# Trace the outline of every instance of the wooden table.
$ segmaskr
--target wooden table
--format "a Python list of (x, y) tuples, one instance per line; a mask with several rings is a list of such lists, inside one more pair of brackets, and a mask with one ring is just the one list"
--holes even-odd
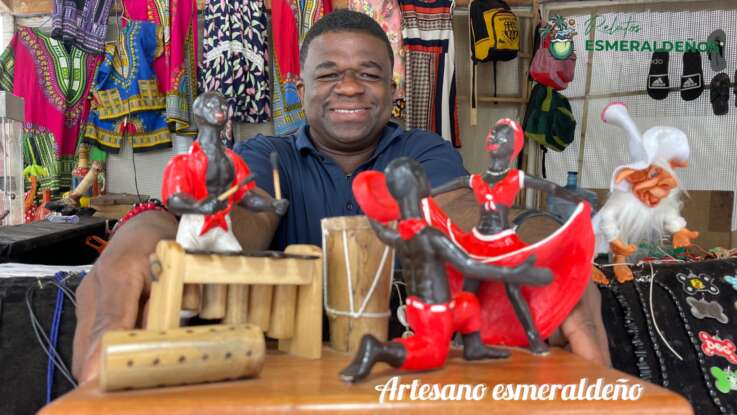
[[(692, 413), (689, 403), (682, 397), (665, 389), (639, 380), (621, 372), (595, 365), (559, 349), (554, 349), (548, 357), (535, 357), (523, 351), (514, 350), (511, 359), (497, 361), (467, 362), (461, 359), (458, 351), (452, 351), (445, 369), (431, 372), (413, 373), (395, 371), (384, 364), (377, 365), (367, 381), (356, 385), (342, 384), (337, 375), (353, 356), (325, 350), (321, 360), (309, 360), (272, 352), (267, 355), (264, 369), (258, 379), (233, 382), (125, 392), (101, 393), (95, 381), (86, 384), (53, 402), (41, 411), (41, 415), (71, 414), (84, 415), (136, 413), (177, 415), (190, 414), (342, 413), (359, 414), (395, 413), (410, 414), (526, 414), (630, 414), (634, 413), (679, 415)], [(627, 379), (628, 385), (639, 384), (643, 388), (640, 400), (630, 401), (495, 400), (491, 398), (494, 384), (579, 384), (583, 377), (592, 385), (599, 377), (606, 383), (616, 383), (618, 379)], [(397, 383), (409, 385), (416, 379), (423, 384), (484, 384), (488, 386), (485, 398), (480, 400), (432, 401), (409, 400), (407, 392), (403, 401), (389, 401), (389, 393), (385, 393), (385, 402), (381, 405), (376, 385), (386, 385), (395, 375), (401, 375)]]

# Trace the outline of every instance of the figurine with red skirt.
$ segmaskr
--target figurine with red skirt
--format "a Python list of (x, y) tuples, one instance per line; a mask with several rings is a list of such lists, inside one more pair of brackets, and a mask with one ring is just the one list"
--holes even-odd
[[(445, 214), (431, 200), (424, 203), (425, 213), (432, 223), (448, 235), (473, 258), (481, 262), (502, 266), (514, 266), (528, 259), (531, 254), (536, 256), (535, 266), (550, 269), (554, 277), (553, 282), (545, 287), (521, 287), (514, 281), (499, 283), (463, 278), (461, 270), (451, 270), (450, 274), (456, 287), (462, 281), (463, 290), (478, 294), (482, 309), (482, 339), (488, 344), (500, 344), (514, 346), (527, 345), (532, 352), (538, 354), (546, 353), (548, 348), (544, 341), (562, 322), (582, 296), (589, 278), (594, 252), (595, 242), (591, 220), (591, 208), (587, 202), (552, 182), (525, 174), (512, 166), (524, 144), (524, 133), (519, 124), (511, 119), (501, 119), (486, 137), (486, 148), (490, 157), (490, 165), (484, 173), (461, 177), (432, 190), (433, 195), (461, 188), (471, 188), (480, 207), (480, 221), (470, 232), (464, 232), (452, 224)], [(531, 246), (519, 238), (509, 220), (509, 211), (522, 188), (532, 188), (579, 204), (568, 221), (551, 235)]]
[(353, 362), (340, 373), (345, 382), (355, 382), (366, 377), (376, 362), (385, 362), (394, 367), (409, 370), (427, 370), (443, 367), (449, 350), (451, 336), (458, 331), (462, 335), (464, 360), (475, 360), (508, 357), (507, 351), (484, 346), (480, 337), (480, 308), (476, 295), (461, 291), (452, 295), (443, 264), (448, 262), (472, 279), (513, 281), (522, 284), (546, 284), (553, 278), (547, 269), (531, 267), (535, 256), (528, 257), (526, 261), (514, 267), (501, 267), (474, 261), (437, 229), (433, 228), (420, 215), (420, 201), (430, 195), (429, 182), (419, 162), (408, 158), (400, 158), (390, 163), (386, 170), (386, 183), (381, 173), (372, 171), (362, 173), (355, 179), (354, 188), (377, 190), (377, 194), (388, 191), (398, 203), (401, 218), (395, 231), (372, 220), (371, 224), (379, 239), (396, 249), (407, 286), (407, 321), (415, 335), (383, 343), (371, 335), (365, 335)]
[[(591, 219), (591, 208), (587, 202), (581, 201), (567, 222), (546, 238), (533, 244), (527, 244), (518, 237), (508, 217), (509, 210), (520, 190), (526, 186), (570, 200), (579, 201), (577, 197), (551, 182), (527, 175), (511, 167), (524, 144), (524, 134), (518, 123), (507, 118), (499, 121), (486, 137), (486, 147), (490, 157), (490, 166), (484, 174), (460, 177), (433, 190), (433, 195), (461, 188), (471, 188), (480, 206), (481, 214), (478, 226), (467, 232), (453, 223), (431, 196), (420, 200), (422, 217), (424, 221), (448, 236), (454, 244), (476, 261), (497, 266), (515, 267), (535, 256), (534, 267), (550, 269), (554, 281), (544, 286), (519, 286), (520, 281), (481, 281), (471, 278), (452, 264), (448, 264), (447, 271), (452, 292), (471, 292), (477, 295), (481, 309), (481, 339), (486, 344), (513, 346), (528, 346), (532, 352), (539, 354), (547, 353), (548, 348), (544, 341), (565, 319), (580, 299), (590, 278), (595, 245), (595, 240)], [(367, 186), (357, 186), (354, 182), (354, 194), (363, 211), (372, 219), (385, 222), (399, 218), (398, 206), (392, 206), (389, 196)]]

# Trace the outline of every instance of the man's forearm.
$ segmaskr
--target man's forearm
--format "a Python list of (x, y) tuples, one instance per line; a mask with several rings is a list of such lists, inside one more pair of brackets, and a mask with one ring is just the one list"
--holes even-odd
[[(272, 240), (279, 223), (280, 217), (272, 212), (252, 212), (240, 206), (233, 206), (231, 216), (233, 231), (243, 249), (267, 249)], [(270, 198), (263, 190), (256, 188), (249, 191), (257, 193), (264, 198)]]
[(152, 211), (154, 210), (141, 213), (131, 218), (128, 222), (121, 225), (119, 230), (115, 234), (111, 242), (115, 246), (132, 242), (131, 246), (139, 245), (141, 240), (148, 240), (175, 239), (177, 228), (177, 220), (173, 214), (163, 211)]

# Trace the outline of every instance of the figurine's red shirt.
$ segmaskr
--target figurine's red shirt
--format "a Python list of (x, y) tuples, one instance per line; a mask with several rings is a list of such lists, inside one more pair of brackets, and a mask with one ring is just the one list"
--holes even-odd
[[(195, 141), (190, 148), (189, 153), (177, 155), (169, 162), (164, 170), (162, 188), (162, 198), (165, 204), (171, 196), (177, 193), (183, 193), (199, 201), (203, 200), (209, 196), (206, 184), (206, 177), (208, 158), (201, 148), (199, 142)], [(227, 231), (228, 227), (225, 218), (231, 210), (234, 203), (238, 203), (246, 194), (249, 190), (255, 187), (255, 182), (252, 181), (241, 187), (229, 197), (228, 204), (226, 208), (212, 215), (206, 215), (204, 224), (200, 232), (201, 236), (214, 227), (219, 226)], [(236, 154), (227, 148), (225, 151), (235, 170), (235, 178), (228, 188), (240, 183), (249, 176), (250, 170), (244, 161)]]
[(398, 224), (397, 229), (400, 235), (403, 240), (408, 240), (412, 239), (415, 235), (421, 231), (426, 227), (430, 225), (423, 219), (419, 218), (411, 218), (409, 219), (401, 220)]
[(512, 206), (518, 193), (523, 186), (524, 173), (516, 169), (511, 169), (503, 179), (491, 186), (485, 182), (481, 175), (471, 175), (470, 182), (470, 186), (473, 190), (477, 200), (486, 210), (496, 210), (497, 205), (508, 207)]

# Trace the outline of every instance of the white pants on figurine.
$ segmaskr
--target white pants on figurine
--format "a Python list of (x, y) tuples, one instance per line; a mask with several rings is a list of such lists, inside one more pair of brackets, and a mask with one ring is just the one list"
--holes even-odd
[(220, 252), (238, 252), (243, 250), (232, 231), (232, 223), (229, 215), (224, 216), (228, 227), (227, 231), (218, 226), (211, 229), (203, 235), (199, 235), (204, 223), (205, 215), (199, 214), (183, 214), (180, 220), (176, 240), (184, 249), (189, 250)]
[[(203, 235), (199, 235), (204, 223), (205, 215), (199, 214), (183, 214), (180, 220), (176, 240), (184, 249), (193, 251), (228, 252), (239, 252), (243, 250), (232, 231), (232, 224), (229, 215), (224, 216), (229, 230), (227, 231), (218, 226), (212, 228)], [(220, 319), (224, 317), (227, 291), (227, 285), (205, 284), (201, 293), (202, 297), (201, 304), (196, 306), (199, 310), (200, 317), (207, 319)], [(185, 298), (188, 292), (198, 298), (195, 302), (200, 303), (199, 287), (196, 285), (184, 284)], [(184, 321), (198, 312), (184, 310), (182, 316)]]

